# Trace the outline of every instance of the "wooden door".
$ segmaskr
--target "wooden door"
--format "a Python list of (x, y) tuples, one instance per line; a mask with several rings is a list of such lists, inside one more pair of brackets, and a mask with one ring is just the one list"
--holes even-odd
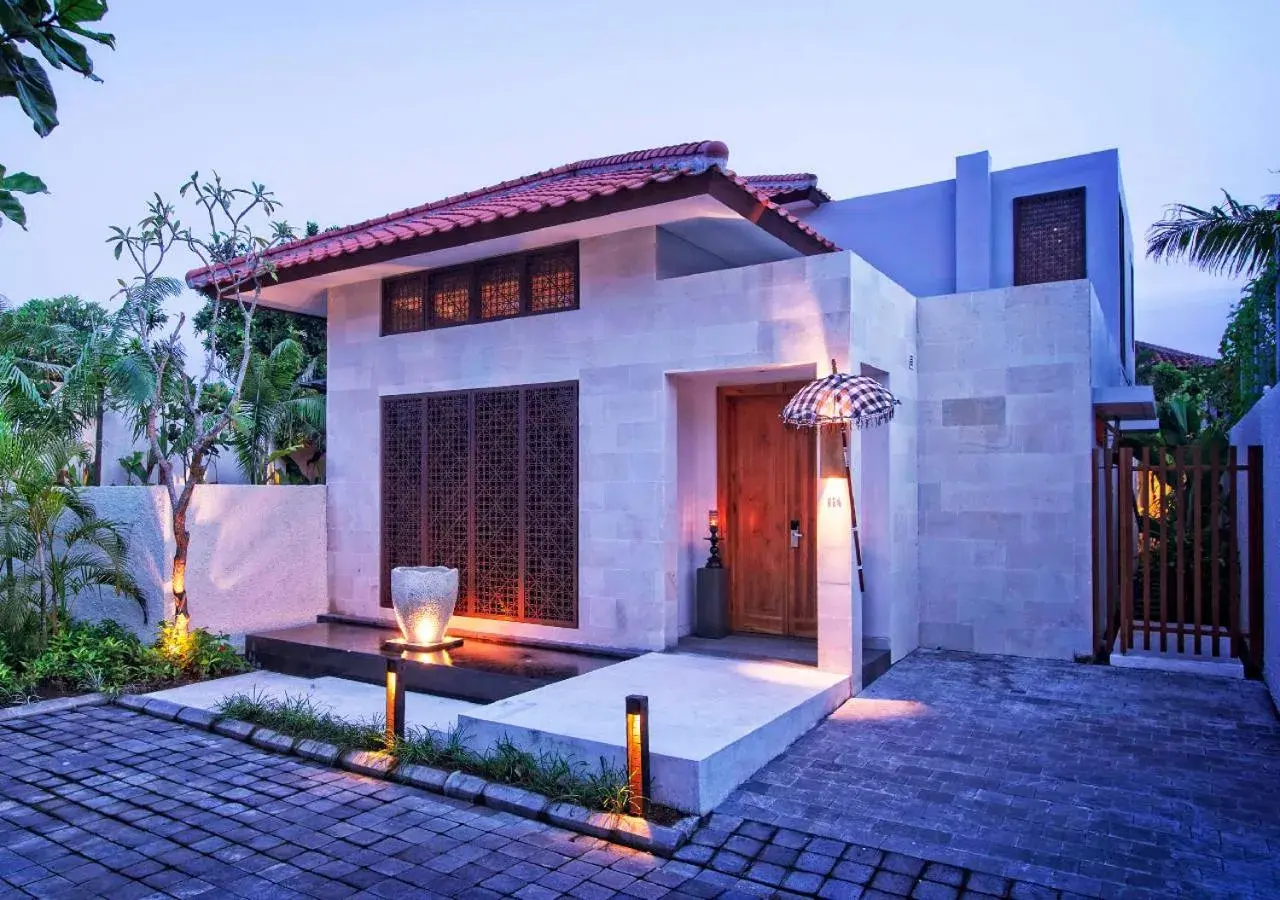
[[(803, 386), (804, 382), (724, 387), (719, 389), (719, 492), (725, 538), (724, 557), (729, 570), (731, 621), (733, 630), (791, 636), (816, 637), (816, 438), (813, 430), (788, 427), (779, 416), (787, 400)], [(792, 541), (792, 524), (796, 524), (799, 538)]]

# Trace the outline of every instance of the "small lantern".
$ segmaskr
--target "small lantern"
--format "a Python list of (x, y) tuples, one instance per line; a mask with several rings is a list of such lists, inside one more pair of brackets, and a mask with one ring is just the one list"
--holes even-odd
[(723, 564), (719, 556), (720, 528), (720, 518), (718, 509), (710, 509), (707, 518), (709, 533), (708, 541), (710, 545), (709, 556), (705, 568), (722, 568)]

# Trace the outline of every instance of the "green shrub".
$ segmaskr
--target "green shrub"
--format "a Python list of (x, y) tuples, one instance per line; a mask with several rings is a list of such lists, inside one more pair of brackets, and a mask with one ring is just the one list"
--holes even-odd
[(225, 635), (215, 635), (203, 629), (196, 629), (179, 641), (171, 623), (162, 623), (160, 637), (154, 645), (147, 646), (135, 635), (113, 621), (98, 623), (74, 622), (53, 633), (44, 649), (31, 660), (4, 662), (0, 672), (0, 694), (12, 695), (22, 688), (30, 692), (45, 684), (71, 690), (117, 692), (126, 688), (149, 689), (176, 681), (214, 677), (247, 670), (247, 663), (230, 647)]
[(173, 622), (165, 621), (160, 623), (155, 649), (159, 656), (173, 667), (174, 678), (196, 677), (206, 678), (238, 673), (248, 669), (247, 662), (229, 645), (226, 634), (214, 634), (203, 628), (197, 628), (187, 633)]

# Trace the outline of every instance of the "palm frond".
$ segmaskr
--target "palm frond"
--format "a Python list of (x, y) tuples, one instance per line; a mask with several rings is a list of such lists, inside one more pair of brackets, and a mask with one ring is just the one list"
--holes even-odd
[(1165, 218), (1151, 226), (1147, 235), (1147, 255), (1156, 260), (1185, 259), (1205, 271), (1222, 274), (1256, 276), (1277, 259), (1277, 252), (1280, 247), (1280, 211), (1241, 203), (1224, 191), (1224, 204), (1205, 209), (1179, 203), (1166, 210)]

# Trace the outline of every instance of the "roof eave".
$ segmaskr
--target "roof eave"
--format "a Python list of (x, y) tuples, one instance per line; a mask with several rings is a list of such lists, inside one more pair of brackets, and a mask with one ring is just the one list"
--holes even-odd
[[(813, 255), (835, 251), (835, 246), (790, 217), (774, 203), (765, 202), (754, 192), (713, 167), (701, 173), (679, 177), (667, 182), (651, 183), (637, 190), (623, 191), (524, 214), (416, 237), (277, 269), (270, 285), (277, 285), (443, 249), (465, 245), (694, 197), (707, 194), (803, 255)], [(207, 295), (216, 294), (212, 283), (197, 288)]]

